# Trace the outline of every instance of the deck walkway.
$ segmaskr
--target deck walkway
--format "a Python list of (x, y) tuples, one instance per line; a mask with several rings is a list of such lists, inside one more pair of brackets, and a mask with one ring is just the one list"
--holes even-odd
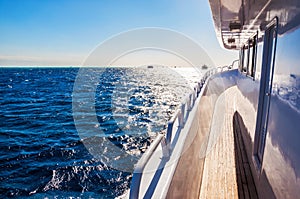
[[(216, 104), (215, 108), (216, 118), (218, 120), (212, 123), (211, 133), (205, 160), (200, 196), (201, 199), (208, 198), (258, 198), (256, 190), (244, 146), (239, 127), (239, 121), (234, 115), (234, 103), (230, 100), (234, 95), (229, 88), (225, 93), (222, 94)], [(219, 127), (212, 126), (217, 123)], [(221, 112), (223, 115), (219, 116)]]

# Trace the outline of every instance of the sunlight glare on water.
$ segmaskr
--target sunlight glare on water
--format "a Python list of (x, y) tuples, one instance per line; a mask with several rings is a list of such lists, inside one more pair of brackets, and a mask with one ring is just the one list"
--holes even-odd
[[(123, 158), (118, 156), (111, 159), (110, 148), (105, 148), (107, 141), (138, 157), (145, 151), (157, 133), (165, 130), (166, 124), (187, 93), (192, 90), (192, 85), (201, 78), (192, 69), (176, 67), (171, 76), (170, 69), (155, 67), (151, 69), (146, 67), (126, 68), (114, 68), (90, 69), (96, 72), (101, 69), (101, 75), (97, 77), (96, 91), (94, 100), (97, 119), (96, 123), (90, 122), (90, 112), (72, 113), (72, 95), (75, 79), (79, 68), (0, 68), (0, 91), (1, 95), (0, 102), (1, 107), (0, 122), (0, 191), (2, 197), (19, 196), (29, 196), (40, 198), (57, 196), (62, 197), (76, 197), (107, 198), (123, 195), (130, 188), (131, 173), (115, 169), (109, 166), (105, 161), (113, 161), (117, 162)], [(101, 129), (102, 134), (92, 137), (80, 138), (74, 123), (73, 114), (80, 116), (84, 125), (91, 126), (95, 129)], [(104, 147), (102, 153), (102, 159), (95, 158), (87, 149), (86, 142), (91, 145), (101, 143)], [(89, 94), (90, 88), (86, 85), (81, 85), (81, 98), (77, 103), (82, 105), (86, 104), (85, 98)], [(87, 73), (86, 80), (91, 78)]]

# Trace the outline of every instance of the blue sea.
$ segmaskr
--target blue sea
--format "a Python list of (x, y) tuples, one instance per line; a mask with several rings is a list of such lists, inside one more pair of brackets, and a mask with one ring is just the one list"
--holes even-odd
[[(20, 67), (10, 68), (1, 67), (0, 73), (0, 197), (35, 198), (115, 198), (129, 191), (133, 166), (148, 147), (157, 133), (165, 131), (167, 122), (183, 100), (185, 95), (191, 91), (190, 82), (186, 81), (175, 72), (165, 68), (97, 68), (24, 68)], [(114, 149), (120, 149), (124, 154), (114, 154)]]

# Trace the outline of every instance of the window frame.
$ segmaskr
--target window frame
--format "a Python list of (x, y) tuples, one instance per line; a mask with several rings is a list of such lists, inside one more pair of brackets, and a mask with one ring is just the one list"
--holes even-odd
[[(240, 72), (245, 74), (246, 76), (251, 78), (255, 81), (256, 65), (257, 57), (258, 31), (254, 36), (250, 37), (240, 50), (240, 57), (239, 55), (240, 61), (239, 68)], [(250, 65), (251, 63), (251, 67)]]
[[(246, 73), (248, 77), (252, 78), (254, 81), (255, 79), (256, 68), (257, 54), (258, 33), (255, 34), (255, 35), (249, 38), (248, 43), (249, 48), (248, 59), (247, 69), (247, 73)], [(250, 64), (250, 58), (251, 60), (251, 67)], [(251, 53), (251, 58), (250, 56)]]
[(247, 74), (247, 70), (249, 61), (249, 47), (247, 42), (244, 46), (244, 50), (243, 48), (244, 53), (243, 64), (242, 69), (242, 73)]
[(244, 44), (240, 50), (239, 59), (239, 71), (242, 72), (243, 70), (244, 56)]
[(264, 40), (263, 47), (264, 45), (263, 54), (262, 69), (261, 73), (260, 86), (258, 106), (257, 118), (254, 139), (253, 157), (255, 161), (256, 170), (261, 171), (263, 162), (265, 145), (266, 145), (266, 141), (268, 129), (268, 125), (270, 105), (271, 95), (272, 91), (273, 77), (275, 62), (277, 44), (278, 30), (278, 18), (276, 17), (267, 25), (264, 36)]

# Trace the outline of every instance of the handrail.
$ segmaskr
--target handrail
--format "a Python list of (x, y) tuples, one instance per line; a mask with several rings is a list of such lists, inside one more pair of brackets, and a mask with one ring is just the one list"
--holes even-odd
[(232, 64), (228, 66), (230, 70), (231, 69), (232, 69), (235, 63), (240, 61), (241, 60), (237, 59), (235, 60), (231, 63)]
[(172, 118), (168, 121), (167, 130), (166, 134), (158, 134), (157, 136), (143, 155), (136, 165), (134, 173), (132, 179), (132, 183), (130, 191), (130, 198), (135, 199), (139, 198), (139, 193), (141, 180), (143, 171), (154, 152), (160, 143), (161, 143), (163, 150), (163, 157), (170, 156), (172, 151), (171, 146), (173, 130), (176, 119), (178, 119), (178, 130), (180, 134), (182, 128), (184, 128), (185, 123), (188, 118), (190, 112), (194, 106), (197, 98), (198, 98), (201, 91), (205, 83), (209, 77), (219, 72), (223, 72), (232, 69), (233, 64), (239, 60), (234, 60), (231, 65), (227, 66), (220, 67), (214, 68), (206, 72), (201, 79), (194, 88), (194, 91), (188, 95), (184, 103), (182, 103), (179, 109), (175, 113)]

